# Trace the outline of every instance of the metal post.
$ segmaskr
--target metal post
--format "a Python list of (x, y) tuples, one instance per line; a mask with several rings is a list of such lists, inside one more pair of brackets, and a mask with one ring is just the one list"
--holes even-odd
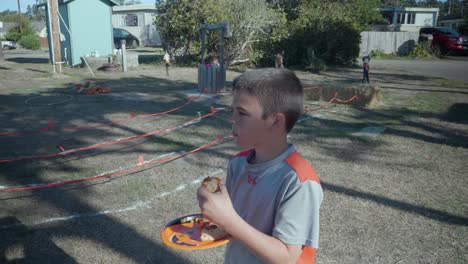
[(127, 40), (123, 39), (121, 41), (122, 58), (123, 73), (124, 72), (128, 71), (127, 70), (126, 53), (126, 41)]

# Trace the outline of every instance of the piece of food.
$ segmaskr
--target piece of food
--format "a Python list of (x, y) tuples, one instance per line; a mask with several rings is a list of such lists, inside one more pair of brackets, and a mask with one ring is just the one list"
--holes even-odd
[(222, 239), (228, 236), (228, 233), (227, 233), (221, 228), (213, 224), (206, 224), (201, 230), (201, 241), (212, 241)]
[(219, 185), (221, 183), (221, 179), (217, 177), (207, 177), (203, 180), (202, 185), (204, 186), (211, 192), (213, 193), (218, 191), (220, 190)]

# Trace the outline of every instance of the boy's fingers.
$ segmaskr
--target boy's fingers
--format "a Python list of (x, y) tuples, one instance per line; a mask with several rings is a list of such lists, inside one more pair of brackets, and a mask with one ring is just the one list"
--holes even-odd
[(223, 193), (227, 193), (228, 192), (226, 186), (224, 184), (220, 183), (219, 186), (220, 192)]

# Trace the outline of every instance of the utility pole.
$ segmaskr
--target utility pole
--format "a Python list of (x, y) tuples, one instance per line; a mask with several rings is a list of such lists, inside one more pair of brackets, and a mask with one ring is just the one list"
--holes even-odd
[(19, 32), (22, 33), (22, 19), (20, 7), (20, 0), (17, 0), (18, 10), (18, 16), (19, 28)]
[(53, 62), (52, 62), (56, 73), (61, 74), (61, 62), (62, 60), (61, 55), (60, 36), (60, 32), (58, 16), (58, 5), (57, 0), (48, 0), (50, 4), (50, 16), (52, 27), (52, 37), (51, 37), (53, 44)]

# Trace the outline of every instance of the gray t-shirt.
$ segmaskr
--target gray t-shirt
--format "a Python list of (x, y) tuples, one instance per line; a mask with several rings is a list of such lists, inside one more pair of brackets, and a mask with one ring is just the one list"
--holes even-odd
[[(291, 144), (286, 151), (272, 160), (258, 164), (251, 164), (247, 161), (255, 154), (254, 150), (247, 151), (239, 153), (229, 161), (226, 185), (235, 210), (245, 221), (258, 230), (266, 234), (274, 237), (286, 244), (299, 245), (304, 245), (308, 247), (318, 248), (319, 230), (319, 211), (323, 196), (322, 189), (318, 178), (310, 164), (300, 156)], [(235, 263), (249, 264), (263, 262), (249, 251), (241, 242), (234, 240), (227, 245), (224, 263), (228, 264)]]

